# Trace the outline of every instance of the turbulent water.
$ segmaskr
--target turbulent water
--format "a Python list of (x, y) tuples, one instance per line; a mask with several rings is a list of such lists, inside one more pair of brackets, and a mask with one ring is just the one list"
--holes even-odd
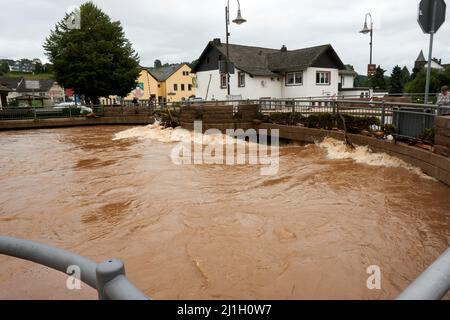
[[(4, 132), (0, 133), (0, 234), (35, 240), (67, 249), (99, 261), (114, 257), (125, 261), (128, 278), (154, 299), (352, 299), (394, 298), (419, 274), (450, 245), (450, 188), (425, 176), (402, 161), (384, 154), (373, 154), (364, 146), (349, 152), (341, 142), (329, 139), (316, 145), (287, 145), (280, 148), (280, 170), (277, 176), (261, 176), (258, 166), (194, 165), (174, 166), (170, 156), (175, 142), (189, 139), (190, 133), (181, 129), (163, 129), (155, 125), (146, 127), (94, 127)], [(96, 298), (95, 292), (84, 287), (80, 292), (67, 293), (65, 277), (31, 263), (0, 256), (0, 298)], [(367, 267), (378, 265), (382, 273), (381, 290), (367, 290)]]

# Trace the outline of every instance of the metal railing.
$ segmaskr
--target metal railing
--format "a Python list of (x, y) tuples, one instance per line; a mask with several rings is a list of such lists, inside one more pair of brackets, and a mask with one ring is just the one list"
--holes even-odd
[(126, 278), (124, 265), (122, 261), (114, 259), (98, 264), (88, 259), (73, 253), (60, 249), (31, 241), (8, 237), (0, 236), (0, 254), (6, 255), (34, 262), (62, 272), (67, 273), (69, 267), (75, 266), (79, 268), (80, 272), (81, 281), (98, 291), (99, 299), (104, 300), (145, 300), (149, 299)]
[(427, 104), (419, 104), (400, 102), (370, 101), (364, 100), (349, 100), (333, 99), (311, 100), (290, 99), (280, 100), (266, 100), (262, 99), (260, 102), (260, 112), (269, 116), (274, 113), (293, 113), (308, 117), (315, 114), (321, 114), (325, 113), (334, 114), (344, 114), (359, 117), (376, 117), (380, 123), (380, 129), (387, 126), (392, 126), (396, 129), (396, 133), (391, 133), (398, 138), (404, 138), (412, 140), (417, 140), (426, 130), (434, 128), (434, 119), (437, 115), (450, 114), (450, 107), (441, 107), (437, 105)]
[(446, 252), (439, 257), (434, 263), (411, 284), (396, 300), (440, 300), (449, 292), (450, 288), (450, 247)]
[[(349, 100), (322, 98), (313, 99), (270, 99), (219, 101), (190, 101), (157, 103), (142, 101), (135, 105), (100, 105), (90, 106), (97, 116), (112, 116), (117, 117), (135, 115), (147, 116), (163, 112), (171, 114), (178, 113), (183, 109), (195, 105), (211, 106), (220, 105), (230, 105), (236, 113), (241, 105), (255, 104), (259, 106), (259, 112), (266, 115), (277, 113), (293, 113), (300, 114), (304, 117), (322, 113), (339, 114), (345, 114), (360, 117), (375, 117), (379, 119), (381, 129), (387, 126), (395, 127), (396, 131), (393, 135), (398, 138), (405, 138), (411, 140), (417, 140), (428, 130), (432, 130), (434, 123), (434, 119), (437, 114), (450, 114), (450, 107), (441, 107), (430, 104), (420, 104), (404, 102), (392, 102), (380, 100), (356, 99)], [(0, 120), (36, 119), (57, 118), (66, 118), (79, 117), (80, 113), (73, 108), (69, 109), (57, 110), (50, 108), (37, 109), (29, 108), (9, 108), (0, 111)]]

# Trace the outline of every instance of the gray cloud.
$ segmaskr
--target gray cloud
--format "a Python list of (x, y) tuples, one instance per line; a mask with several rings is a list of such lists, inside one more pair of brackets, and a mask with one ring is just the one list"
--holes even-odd
[[(284, 44), (293, 49), (328, 43), (332, 44), (345, 63), (353, 64), (360, 73), (364, 74), (369, 58), (369, 36), (357, 33), (362, 27), (365, 13), (372, 12), (375, 24), (374, 47), (374, 62), (389, 70), (396, 64), (411, 67), (420, 50), (428, 51), (428, 36), (423, 34), (416, 21), (418, 0), (324, 0), (320, 1), (316, 0), (241, 0), (242, 12), (248, 23), (240, 26), (231, 25), (231, 42), (235, 43), (277, 48)], [(208, 40), (218, 37), (224, 38), (224, 14), (225, 0), (136, 0), (127, 2), (118, 0), (97, 0), (93, 1), (115, 20), (121, 20), (126, 34), (141, 57), (141, 65), (150, 66), (156, 58), (166, 62), (192, 61), (200, 55)], [(7, 58), (38, 57), (45, 60), (42, 44), (52, 28), (63, 16), (67, 8), (85, 2), (77, 0), (26, 0), (2, 0), (2, 8), (8, 8), (0, 12), (0, 57)], [(450, 24), (446, 23), (437, 34), (434, 55), (450, 64)], [(237, 10), (237, 1), (230, 0), (232, 19)]]

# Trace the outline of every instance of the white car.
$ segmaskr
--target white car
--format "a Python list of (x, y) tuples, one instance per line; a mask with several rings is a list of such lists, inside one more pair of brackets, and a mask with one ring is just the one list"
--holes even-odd
[(81, 113), (85, 114), (89, 114), (94, 112), (93, 111), (92, 108), (80, 105), (76, 105), (75, 102), (65, 102), (57, 104), (52, 108), (56, 109), (75, 108), (81, 109)]

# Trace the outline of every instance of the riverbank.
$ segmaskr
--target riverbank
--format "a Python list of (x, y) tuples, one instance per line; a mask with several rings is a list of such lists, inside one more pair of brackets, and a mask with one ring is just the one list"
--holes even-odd
[(7, 130), (35, 129), (50, 128), (72, 127), (83, 126), (110, 125), (147, 125), (153, 123), (155, 120), (153, 116), (143, 115), (132, 116), (131, 114), (126, 116), (108, 117), (86, 118), (87, 117), (66, 118), (40, 119), (11, 120), (0, 121), (0, 131)]

